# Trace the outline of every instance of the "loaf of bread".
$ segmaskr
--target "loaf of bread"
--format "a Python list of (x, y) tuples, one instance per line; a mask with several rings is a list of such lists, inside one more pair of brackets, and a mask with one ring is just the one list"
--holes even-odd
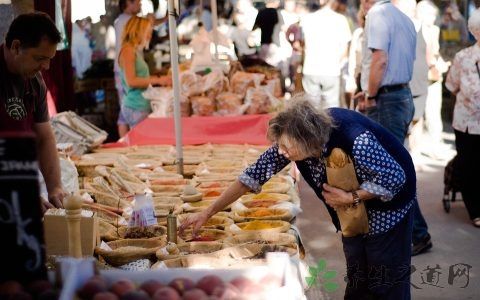
[(334, 148), (331, 152), (330, 156), (328, 157), (327, 158), (327, 166), (331, 168), (337, 169), (338, 168), (343, 168), (349, 161), (349, 159), (347, 155), (342, 149), (338, 148)]

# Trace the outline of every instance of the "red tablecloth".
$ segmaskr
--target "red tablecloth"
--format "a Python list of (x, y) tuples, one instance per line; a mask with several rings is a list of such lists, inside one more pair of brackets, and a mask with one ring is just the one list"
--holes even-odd
[[(268, 145), (269, 141), (266, 138), (266, 132), (271, 115), (245, 115), (233, 117), (194, 117), (182, 118), (183, 145), (192, 145), (209, 143), (218, 144), (239, 144)], [(129, 132), (122, 143), (107, 144), (106, 147), (117, 147), (137, 145), (170, 144), (175, 145), (175, 130), (173, 118), (147, 118)]]

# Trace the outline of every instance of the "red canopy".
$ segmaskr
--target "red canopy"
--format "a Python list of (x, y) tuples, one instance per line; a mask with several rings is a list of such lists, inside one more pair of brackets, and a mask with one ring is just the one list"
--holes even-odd
[[(228, 117), (224, 116), (220, 117), (192, 117), (182, 118), (183, 145), (192, 145), (209, 143), (218, 144), (241, 144), (266, 145), (271, 144), (266, 138), (268, 123), (271, 117), (270, 115), (241, 115), (243, 116)], [(139, 145), (143, 145), (166, 144), (175, 145), (175, 135), (174, 122), (173, 118), (147, 118), (129, 132), (122, 143), (107, 144), (106, 147), (117, 147)]]

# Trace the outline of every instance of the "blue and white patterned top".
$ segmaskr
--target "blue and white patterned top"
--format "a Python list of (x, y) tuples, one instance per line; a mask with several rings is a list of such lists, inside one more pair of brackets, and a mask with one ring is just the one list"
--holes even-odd
[[(352, 152), (356, 172), (361, 182), (360, 188), (378, 196), (383, 201), (390, 201), (401, 189), (406, 180), (404, 171), (401, 167), (381, 145), (376, 138), (371, 132), (367, 131), (358, 136), (354, 142)], [(256, 163), (247, 168), (238, 178), (241, 182), (251, 188), (252, 191), (259, 192), (262, 184), (275, 174), (284, 168), (290, 161), (278, 153), (278, 146), (273, 146), (260, 156)], [(406, 206), (402, 208), (394, 210), (377, 210), (367, 208), (367, 212), (369, 224), (369, 235), (374, 235), (384, 233), (388, 231), (401, 221), (415, 201), (415, 198), (410, 200)], [(311, 188), (322, 189), (322, 184), (327, 182), (325, 163), (323, 159), (309, 158), (305, 160), (311, 173), (316, 186)]]

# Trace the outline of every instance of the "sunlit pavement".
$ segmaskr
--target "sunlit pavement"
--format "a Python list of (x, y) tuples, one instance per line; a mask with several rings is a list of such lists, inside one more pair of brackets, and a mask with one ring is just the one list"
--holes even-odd
[[(422, 155), (414, 158), (417, 168), (418, 192), (420, 206), (429, 226), (429, 231), (432, 236), (433, 248), (428, 252), (412, 258), (412, 299), (480, 299), (480, 229), (473, 226), (470, 221), (463, 203), (459, 201), (452, 203), (450, 214), (445, 213), (442, 202), (443, 194), (443, 172), (449, 156), (453, 155), (455, 151), (451, 151), (444, 160), (435, 160)], [(345, 287), (344, 277), (346, 273), (345, 262), (339, 233), (336, 233), (329, 216), (324, 206), (309, 187), (303, 181), (299, 185), (303, 211), (296, 220), (300, 229), (307, 252), (307, 261), (309, 265), (315, 265), (320, 259), (325, 259), (327, 263), (327, 269), (338, 271), (335, 280), (340, 286), (336, 291), (328, 292), (321, 286), (322, 278), (318, 280), (319, 284), (307, 292), (308, 299), (343, 299)]]

